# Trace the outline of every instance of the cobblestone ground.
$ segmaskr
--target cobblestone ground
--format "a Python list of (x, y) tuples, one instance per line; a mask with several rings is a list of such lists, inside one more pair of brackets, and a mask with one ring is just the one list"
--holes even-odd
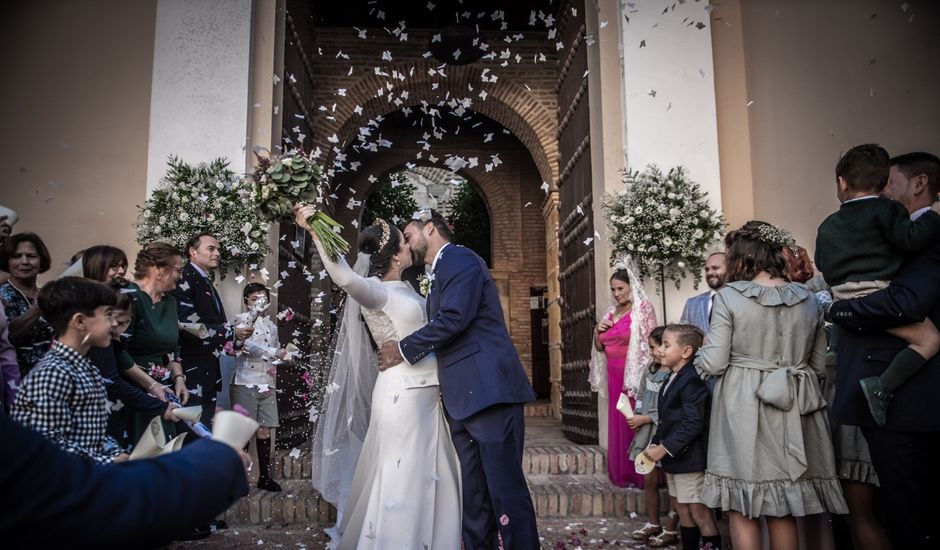
[[(539, 521), (543, 550), (567, 550), (605, 548), (645, 549), (646, 545), (632, 541), (629, 532), (642, 526), (642, 521), (601, 518), (579, 518), (575, 519), (544, 519)], [(306, 530), (270, 528), (251, 526), (231, 528), (213, 534), (210, 538), (198, 541), (176, 543), (166, 547), (175, 550), (211, 550), (256, 548), (317, 549), (326, 548), (328, 539), (319, 528)], [(727, 537), (727, 521), (722, 522), (723, 537)]]

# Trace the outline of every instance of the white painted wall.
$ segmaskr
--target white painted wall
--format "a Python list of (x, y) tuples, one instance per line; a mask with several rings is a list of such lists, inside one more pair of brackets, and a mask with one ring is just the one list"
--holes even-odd
[[(206, 162), (218, 157), (226, 157), (236, 174), (246, 170), (245, 146), (249, 132), (249, 70), (251, 58), (251, 44), (252, 0), (158, 0), (157, 4), (150, 114), (149, 143), (147, 170), (147, 194), (156, 188), (165, 170), (167, 157), (176, 155), (191, 163)], [(241, 310), (241, 289), (230, 276), (219, 287), (229, 317)]]
[(244, 171), (249, 105), (249, 72), (251, 36), (251, 0), (158, 0), (157, 7), (150, 119), (147, 187), (149, 193), (156, 187), (165, 170), (166, 159), (171, 155), (180, 155), (188, 162), (208, 161), (219, 156), (227, 157), (236, 172)]
[[(720, 209), (721, 201), (717, 125), (711, 34), (709, 26), (699, 29), (687, 23), (697, 21), (710, 25), (704, 2), (690, 2), (675, 5), (649, 2), (631, 2), (632, 7), (621, 1), (618, 23), (620, 27), (622, 56), (625, 153), (629, 170), (643, 170), (647, 164), (656, 164), (665, 171), (672, 167), (682, 165), (688, 169), (689, 176), (708, 192), (712, 206)], [(706, 289), (704, 281), (696, 291), (690, 281), (677, 291), (672, 283), (666, 282), (667, 313), (665, 320), (677, 323), (686, 299)], [(648, 280), (646, 288), (656, 308), (659, 321), (663, 322), (661, 296), (655, 294), (656, 285)], [(675, 7), (666, 13), (662, 13), (665, 6)]]

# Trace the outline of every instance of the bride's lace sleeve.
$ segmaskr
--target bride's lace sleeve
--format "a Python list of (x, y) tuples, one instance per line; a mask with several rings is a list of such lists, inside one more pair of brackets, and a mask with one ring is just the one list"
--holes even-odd
[(369, 309), (381, 309), (386, 303), (388, 298), (387, 289), (378, 281), (363, 277), (354, 272), (342, 256), (335, 263), (329, 260), (321, 244), (317, 239), (313, 238), (323, 264), (333, 281), (345, 291), (363, 307)]

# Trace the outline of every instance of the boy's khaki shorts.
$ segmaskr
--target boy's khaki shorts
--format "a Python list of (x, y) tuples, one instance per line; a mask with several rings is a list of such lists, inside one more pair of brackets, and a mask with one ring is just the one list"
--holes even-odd
[(695, 473), (673, 474), (666, 473), (668, 490), (669, 495), (675, 497), (679, 503), (685, 504), (702, 503), (702, 496), (704, 481), (704, 472), (693, 472)]
[(267, 392), (261, 393), (258, 387), (233, 384), (230, 387), (230, 395), (232, 404), (238, 404), (245, 408), (254, 420), (258, 422), (260, 427), (267, 428), (276, 428), (279, 424), (278, 420), (277, 399), (275, 388), (270, 388)]

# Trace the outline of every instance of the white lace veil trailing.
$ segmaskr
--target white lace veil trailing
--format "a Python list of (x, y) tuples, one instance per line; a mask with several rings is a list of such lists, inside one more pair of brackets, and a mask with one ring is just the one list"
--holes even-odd
[[(624, 383), (622, 390), (632, 397), (636, 396), (643, 372), (651, 364), (652, 356), (648, 342), (649, 334), (657, 325), (655, 312), (633, 264), (628, 259), (616, 261), (613, 265), (614, 269), (628, 271), (633, 307), (631, 318), (630, 332), (625, 369)], [(592, 345), (592, 357), (588, 380), (593, 390), (603, 397), (608, 397), (608, 382), (606, 356)], [(611, 314), (614, 308), (610, 307), (607, 314)]]
[[(326, 391), (314, 435), (312, 453), (312, 484), (324, 498), (335, 506), (340, 513), (344, 510), (347, 497), (369, 423), (372, 395), (378, 372), (377, 358), (362, 318), (360, 304), (347, 295), (335, 343)], [(370, 255), (360, 253), (353, 270), (363, 277), (367, 276), (370, 268)]]

